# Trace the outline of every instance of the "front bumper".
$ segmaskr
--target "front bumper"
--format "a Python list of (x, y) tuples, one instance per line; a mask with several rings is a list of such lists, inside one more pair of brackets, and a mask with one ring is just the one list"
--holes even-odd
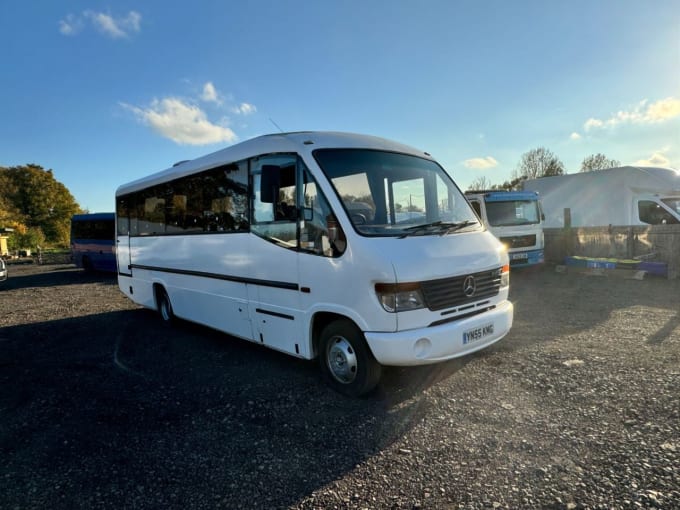
[(466, 355), (484, 348), (503, 338), (510, 330), (513, 320), (513, 305), (508, 301), (504, 301), (493, 309), (482, 314), (436, 326), (399, 332), (364, 332), (365, 338), (376, 360), (383, 365), (408, 366), (430, 364)]
[(511, 268), (531, 266), (532, 265), (544, 263), (544, 250), (540, 249), (541, 250), (533, 250), (521, 252), (509, 252), (509, 258), (510, 266)]

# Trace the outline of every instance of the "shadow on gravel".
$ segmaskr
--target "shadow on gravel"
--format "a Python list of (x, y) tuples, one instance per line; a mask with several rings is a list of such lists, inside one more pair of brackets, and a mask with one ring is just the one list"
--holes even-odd
[[(306, 362), (187, 322), (166, 328), (153, 313), (142, 308), (0, 328), (0, 493), (7, 508), (285, 508), (299, 503), (313, 492), (327, 487), (372, 457), (381, 455), (431, 412), (435, 401), (423, 392), (476, 360), (592, 327), (608, 319), (614, 310), (638, 305), (678, 310), (677, 283), (665, 281), (612, 281), (545, 270), (512, 274), (511, 300), (515, 303), (515, 324), (509, 335), (494, 347), (461, 359), (427, 367), (386, 369), (381, 387), (365, 399), (346, 399), (323, 385), (315, 362)], [(10, 284), (22, 286), (46, 286), (105, 281), (115, 285), (115, 277), (66, 270), (19, 276)], [(660, 343), (679, 323), (677, 314), (650, 341)], [(340, 495), (347, 507), (352, 507), (352, 494)]]
[(680, 328), (680, 312), (679, 312), (658, 330), (655, 334), (651, 335), (647, 342), (648, 344), (653, 345), (659, 345), (663, 343), (676, 328)]
[[(669, 280), (653, 276), (642, 280), (627, 279), (621, 276), (590, 276), (578, 270), (567, 273), (557, 273), (552, 266), (539, 267), (511, 271), (510, 298), (515, 307), (515, 317), (513, 327), (508, 335), (491, 349), (495, 351), (514, 350), (523, 346), (548, 341), (594, 327), (609, 320), (613, 311), (635, 307), (647, 307), (677, 311), (680, 304), (680, 280)], [(676, 314), (676, 319), (665, 325), (649, 342), (660, 344), (667, 335), (677, 327), (680, 317)]]
[(3, 462), (0, 490), (7, 507), (88, 508), (92, 507), (259, 508), (286, 508), (347, 473), (400, 438), (427, 413), (427, 399), (417, 398), (425, 388), (459, 369), (463, 361), (437, 365), (436, 369), (421, 368), (387, 371), (382, 388), (365, 399), (347, 399), (323, 385), (315, 363), (303, 361), (186, 322), (166, 328), (151, 311), (137, 309), (0, 329), (0, 452)]

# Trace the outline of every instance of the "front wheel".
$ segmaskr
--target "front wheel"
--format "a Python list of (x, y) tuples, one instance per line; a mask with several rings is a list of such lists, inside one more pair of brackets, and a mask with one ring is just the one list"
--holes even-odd
[(328, 324), (321, 332), (319, 347), (319, 359), (321, 370), (327, 382), (339, 392), (349, 396), (359, 396), (367, 393), (376, 387), (381, 375), (381, 366), (374, 358), (362, 334), (354, 324), (346, 320), (337, 320)]

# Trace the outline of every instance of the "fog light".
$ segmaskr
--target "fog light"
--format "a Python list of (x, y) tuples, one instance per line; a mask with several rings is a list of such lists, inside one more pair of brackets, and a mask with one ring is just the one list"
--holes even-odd
[(427, 357), (431, 349), (432, 345), (429, 339), (425, 338), (420, 338), (415, 342), (414, 347), (414, 354), (417, 359), (423, 359)]

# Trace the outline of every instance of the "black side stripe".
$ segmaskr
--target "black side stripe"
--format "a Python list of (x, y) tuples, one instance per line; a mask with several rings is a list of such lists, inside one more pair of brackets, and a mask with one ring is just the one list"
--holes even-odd
[(198, 271), (159, 267), (133, 264), (129, 267), (133, 269), (139, 269), (184, 275), (194, 276), (248, 284), (298, 291), (300, 286), (297, 283), (249, 278), (223, 274), (213, 273)]
[(285, 319), (291, 320), (295, 320), (294, 316), (262, 309), (260, 308), (256, 308), (256, 312)]

